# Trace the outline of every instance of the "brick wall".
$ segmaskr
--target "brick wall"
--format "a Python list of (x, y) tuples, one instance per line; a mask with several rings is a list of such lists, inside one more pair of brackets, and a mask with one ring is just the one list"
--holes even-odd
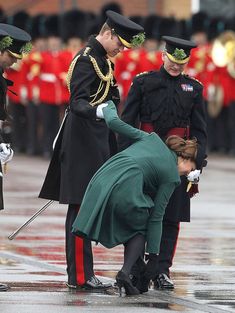
[(179, 19), (184, 18), (189, 18), (191, 14), (191, 1), (187, 0), (161, 0), (162, 4), (162, 6), (161, 10), (163, 15), (166, 16), (174, 16)]
[[(61, 8), (62, 2), (65, 10), (71, 9), (73, 3), (77, 3), (77, 7), (83, 10), (90, 11), (96, 13), (98, 13), (102, 6), (112, 1), (113, 0), (76, 0), (78, 1), (70, 0), (24, 0), (26, 1), (18, 0), (0, 0), (0, 7), (2, 7), (7, 14), (13, 13), (22, 9), (26, 10), (29, 14), (43, 13), (47, 14), (51, 13), (60, 12)], [(125, 15), (140, 15), (144, 16), (149, 14), (149, 8), (153, 8), (155, 10), (150, 13), (156, 13), (160, 15), (168, 15), (172, 14), (179, 18), (186, 17), (186, 18), (190, 16), (191, 0), (147, 0), (116, 0), (122, 7)]]

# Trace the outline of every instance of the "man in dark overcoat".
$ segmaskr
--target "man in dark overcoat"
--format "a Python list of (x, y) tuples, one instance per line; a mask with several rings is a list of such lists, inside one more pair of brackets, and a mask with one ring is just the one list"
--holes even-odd
[(74, 236), (71, 232), (72, 225), (76, 217), (87, 186), (92, 176), (110, 156), (116, 152), (116, 140), (114, 135), (107, 127), (102, 117), (102, 105), (105, 101), (113, 100), (116, 106), (119, 102), (119, 94), (113, 74), (113, 65), (109, 58), (115, 57), (125, 47), (129, 48), (140, 45), (144, 39), (143, 28), (125, 17), (113, 11), (107, 11), (107, 20), (97, 36), (91, 36), (86, 46), (76, 55), (71, 64), (68, 73), (68, 87), (70, 91), (70, 104), (56, 140), (53, 154), (44, 183), (39, 196), (48, 199), (56, 200), (64, 204), (69, 204), (66, 220), (66, 250), (68, 281), (68, 288), (103, 289), (112, 285), (102, 283), (94, 274), (91, 241)]
[[(13, 82), (8, 80), (3, 77), (4, 70), (8, 68), (18, 61), (16, 59), (21, 59), (23, 55), (23, 52), (29, 52), (30, 48), (29, 42), (31, 39), (30, 35), (26, 32), (17, 27), (11, 25), (0, 23), (0, 120), (2, 121), (6, 120), (8, 116), (6, 108), (6, 101), (8, 86), (12, 86)], [(13, 151), (8, 143), (4, 143), (4, 139), (0, 130), (0, 210), (4, 209), (3, 197), (2, 182), (3, 176), (2, 163), (4, 168), (7, 163), (12, 159), (13, 155)], [(6, 285), (0, 283), (0, 291), (5, 291), (10, 288)]]
[[(174, 37), (164, 36), (163, 38), (166, 43), (165, 48), (162, 54), (163, 64), (159, 71), (145, 72), (137, 76), (134, 80), (125, 103), (122, 115), (123, 121), (149, 132), (155, 131), (164, 140), (171, 135), (176, 135), (186, 138), (191, 138), (196, 137), (199, 147), (196, 161), (197, 165), (197, 169), (201, 169), (205, 158), (206, 142), (206, 126), (205, 107), (202, 94), (203, 87), (201, 83), (190, 77), (183, 74), (185, 68), (190, 56), (190, 50), (196, 46), (193, 42)], [(155, 288), (168, 289), (173, 289), (174, 285), (170, 277), (169, 269), (172, 265), (172, 262), (176, 247), (179, 230), (179, 221), (190, 222), (190, 197), (187, 191), (187, 177), (181, 177), (181, 185), (177, 187), (170, 200), (166, 210), (163, 222), (163, 227), (158, 269), (158, 274), (154, 282)], [(119, 147), (121, 150), (127, 147), (130, 143), (123, 137), (119, 137)]]

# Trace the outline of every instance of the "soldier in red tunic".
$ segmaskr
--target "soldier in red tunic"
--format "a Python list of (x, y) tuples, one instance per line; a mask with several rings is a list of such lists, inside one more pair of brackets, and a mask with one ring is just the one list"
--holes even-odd
[(40, 65), (39, 90), (40, 92), (40, 111), (42, 127), (42, 151), (43, 157), (48, 158), (52, 155), (53, 145), (53, 141), (56, 135), (59, 128), (60, 118), (60, 106), (62, 103), (62, 89), (61, 82), (59, 78), (60, 70), (59, 54), (61, 50), (62, 44), (59, 25), (60, 20), (58, 15), (54, 14), (47, 17), (45, 21), (45, 33), (47, 44), (47, 50), (42, 52), (41, 53), (42, 61)]
[(34, 155), (41, 154), (41, 144), (40, 127), (41, 123), (39, 111), (40, 95), (39, 86), (39, 82), (40, 70), (42, 62), (42, 53), (46, 48), (46, 41), (43, 34), (40, 26), (43, 22), (45, 16), (41, 14), (31, 17), (29, 24), (29, 31), (32, 36), (33, 44), (33, 49), (29, 55), (23, 59), (21, 72), (22, 76), (22, 83), (20, 92), (21, 96), (21, 100), (26, 106), (28, 131), (27, 134), (27, 154)]
[(159, 16), (155, 15), (151, 15), (146, 17), (144, 21), (143, 26), (145, 30), (146, 39), (140, 53), (140, 58), (139, 71), (142, 72), (153, 70), (157, 70), (161, 68), (162, 62), (162, 54), (160, 50), (159, 51), (160, 40), (159, 27), (161, 19)]

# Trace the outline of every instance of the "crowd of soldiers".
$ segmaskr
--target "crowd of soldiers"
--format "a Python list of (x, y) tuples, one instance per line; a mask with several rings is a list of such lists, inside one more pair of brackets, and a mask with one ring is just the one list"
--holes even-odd
[[(7, 78), (15, 82), (8, 92), (9, 101), (8, 108), (10, 119), (3, 126), (5, 138), (12, 144), (14, 151), (34, 155), (41, 155), (46, 158), (51, 158), (53, 141), (59, 128), (62, 117), (69, 101), (69, 93), (66, 82), (67, 73), (72, 59), (83, 46), (91, 34), (95, 34), (103, 23), (105, 18), (104, 12), (108, 9), (105, 5), (97, 15), (76, 9), (68, 11), (61, 15), (54, 14), (50, 15), (39, 14), (31, 17), (27, 12), (20, 11), (11, 16), (5, 16), (2, 12), (1, 21), (12, 24), (26, 30), (31, 34), (33, 41), (33, 51), (6, 72)], [(125, 50), (114, 59), (115, 65), (115, 75), (120, 91), (122, 100), (119, 108), (121, 112), (133, 78), (138, 74), (146, 71), (157, 70), (162, 66), (162, 47), (161, 36), (166, 35), (194, 40), (198, 47), (191, 51), (191, 57), (187, 67), (187, 74), (196, 78), (204, 85), (204, 96), (207, 104), (208, 122), (208, 151), (230, 154), (235, 156), (235, 89), (233, 85), (235, 81), (235, 19), (211, 18), (204, 12), (199, 12), (187, 20), (177, 20), (172, 17), (161, 17), (154, 14), (147, 16), (132, 16), (131, 19), (142, 25), (145, 30), (146, 38), (144, 47), (132, 50)], [(120, 6), (110, 8), (122, 14)]]

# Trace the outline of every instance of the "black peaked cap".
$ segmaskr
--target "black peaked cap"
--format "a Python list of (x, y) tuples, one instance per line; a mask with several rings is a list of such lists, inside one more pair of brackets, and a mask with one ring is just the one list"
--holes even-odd
[(21, 57), (22, 59), (22, 47), (27, 43), (31, 41), (31, 36), (25, 31), (15, 26), (7, 24), (0, 23), (0, 29), (4, 31), (13, 39), (13, 43), (12, 44), (8, 50), (16, 57), (20, 59)]
[(139, 35), (139, 34), (144, 32), (144, 28), (140, 25), (132, 21), (126, 17), (116, 12), (109, 10), (106, 12), (107, 18), (106, 22), (111, 29), (117, 34), (120, 40), (125, 47), (130, 48), (132, 47), (132, 41), (134, 36)]
[(172, 61), (179, 64), (183, 64), (187, 62), (189, 58), (191, 49), (195, 48), (198, 46), (193, 42), (191, 41), (169, 36), (163, 36), (162, 38), (166, 43), (166, 47), (165, 47), (167, 54), (171, 61)]

